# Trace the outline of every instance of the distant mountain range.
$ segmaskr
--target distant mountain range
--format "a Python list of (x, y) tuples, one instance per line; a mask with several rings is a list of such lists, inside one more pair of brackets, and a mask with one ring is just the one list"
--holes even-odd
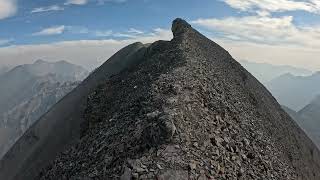
[(285, 106), (295, 111), (299, 111), (306, 106), (316, 97), (320, 94), (320, 76), (320, 72), (313, 73), (312, 71), (306, 69), (289, 66), (280, 66), (264, 63), (257, 63), (246, 61), (240, 61), (241, 65), (243, 66), (262, 83), (263, 83), (278, 101), (280, 104)]
[(32, 64), (21, 65), (14, 68), (8, 72), (0, 76), (0, 114), (3, 113), (12, 108), (18, 103), (22, 102), (28, 99), (33, 94), (37, 93), (36, 85), (46, 81), (69, 82), (79, 81), (88, 75), (88, 71), (81, 67), (68, 63), (65, 61), (61, 61), (53, 63), (46, 62), (42, 60), (39, 60)]
[(31, 125), (47, 111), (60, 99), (74, 88), (88, 75), (88, 71), (81, 67), (69, 63), (65, 61), (60, 61), (55, 63), (51, 63), (41, 60), (39, 60), (34, 63), (18, 66), (0, 76), (0, 136), (0, 158), (9, 148), (24, 132), (27, 128)]
[(279, 103), (288, 107), (296, 111), (300, 110), (307, 105), (320, 94), (320, 71), (309, 76), (297, 76), (290, 74), (285, 74), (280, 76), (265, 84), (271, 93), (275, 96)]
[(311, 75), (312, 71), (302, 68), (297, 68), (292, 66), (284, 65), (274, 65), (266, 63), (258, 63), (241, 60), (243, 61), (239, 61), (243, 67), (244, 67), (252, 74), (262, 83), (266, 83), (284, 74), (289, 73), (298, 76), (304, 76)]
[(283, 105), (283, 109), (291, 116), (316, 144), (320, 149), (320, 78), (320, 72), (313, 73), (309, 70), (287, 66), (279, 66), (263, 63), (254, 63), (246, 61), (240, 61), (243, 66), (261, 82), (263, 83), (278, 101), (279, 103)]

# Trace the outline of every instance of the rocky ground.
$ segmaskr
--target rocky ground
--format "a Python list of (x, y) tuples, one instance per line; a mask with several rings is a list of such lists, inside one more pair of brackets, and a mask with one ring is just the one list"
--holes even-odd
[(124, 180), (135, 179), (159, 179), (163, 180), (172, 179), (281, 179), (316, 179), (320, 177), (319, 166), (318, 152), (310, 141), (282, 109), (266, 89), (236, 62), (223, 48), (206, 38), (190, 27), (185, 21), (178, 19), (173, 24), (174, 39), (169, 42), (159, 41), (150, 45), (144, 56), (145, 60), (140, 64), (117, 75), (104, 82), (89, 96), (85, 116), (87, 121), (82, 138), (73, 146), (59, 155), (52, 164), (44, 168), (38, 179), (46, 180), (51, 179), (120, 179)]

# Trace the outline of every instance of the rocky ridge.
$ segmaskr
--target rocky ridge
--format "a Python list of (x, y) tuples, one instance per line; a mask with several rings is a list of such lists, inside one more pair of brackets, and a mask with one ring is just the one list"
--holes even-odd
[(86, 124), (83, 128), (83, 133), (80, 140), (61, 154), (39, 174), (38, 179), (176, 179), (320, 179), (320, 170), (319, 152), (313, 143), (284, 111), (268, 91), (221, 47), (196, 31), (187, 22), (177, 18), (173, 23), (172, 30), (175, 37), (170, 41), (159, 41), (152, 44), (143, 51), (143, 58), (138, 65), (120, 72), (99, 85), (89, 96), (84, 116)]

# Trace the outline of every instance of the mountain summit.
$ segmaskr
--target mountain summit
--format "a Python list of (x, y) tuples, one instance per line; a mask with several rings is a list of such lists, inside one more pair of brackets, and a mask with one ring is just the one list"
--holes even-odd
[(108, 60), (72, 92), (57, 104), (31, 128), (27, 132), (10, 151), (0, 163), (0, 179), (132, 179), (320, 179), (320, 165), (319, 152), (313, 143), (285, 112), (268, 91), (221, 47), (196, 31), (183, 19), (176, 19), (173, 23), (172, 30), (175, 37), (170, 41), (158, 41), (148, 46), (136, 43), (121, 50)]

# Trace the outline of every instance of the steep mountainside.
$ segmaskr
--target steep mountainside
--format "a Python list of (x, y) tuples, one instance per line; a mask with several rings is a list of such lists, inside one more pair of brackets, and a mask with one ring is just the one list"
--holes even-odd
[(316, 97), (311, 103), (298, 112), (299, 116), (301, 120), (299, 121), (302, 121), (303, 127), (310, 136), (318, 146), (320, 149), (320, 130), (319, 132), (320, 126), (320, 96)]
[[(298, 112), (301, 116), (303, 116), (314, 119), (316, 122), (316, 119), (320, 119), (320, 100), (320, 96), (318, 96), (312, 101), (311, 102), (311, 103)], [(320, 124), (320, 120), (319, 121), (319, 126)]]
[(0, 66), (0, 75), (1, 75), (9, 71), (9, 67), (5, 66)]
[(43, 79), (47, 81), (40, 82), (35, 85), (35, 89), (36, 93), (28, 99), (22, 102), (0, 116), (0, 125), (2, 138), (0, 142), (0, 158), (4, 155), (22, 134), (38, 119), (46, 112), (65, 95), (75, 88), (80, 82), (69, 82), (61, 83), (56, 81), (52, 82), (46, 78)]
[[(305, 132), (309, 137), (318, 147), (320, 150), (320, 132), (319, 134), (320, 125), (318, 116), (315, 117), (317, 118), (312, 117), (312, 115), (316, 115), (317, 112), (318, 114), (319, 109), (313, 113), (309, 115), (298, 112), (295, 111), (287, 107), (283, 106), (283, 108), (297, 123)], [(309, 104), (308, 106), (310, 106)]]
[(300, 124), (300, 115), (295, 111), (285, 106), (282, 106), (283, 110), (285, 110), (293, 119), (294, 120), (300, 125), (299, 122)]
[(296, 76), (307, 76), (312, 74), (312, 71), (310, 71), (306, 69), (293, 67), (291, 66), (284, 66), (274, 65), (266, 63), (257, 63), (246, 61), (240, 61), (241, 65), (242, 65), (253, 75), (261, 82), (264, 83), (266, 83), (284, 74), (288, 73), (292, 74)]
[(317, 82), (320, 82), (320, 71), (310, 76), (295, 76), (291, 74), (285, 74), (273, 80), (266, 84), (266, 86), (279, 102), (279, 103), (288, 107), (296, 111), (300, 110), (311, 102), (316, 96), (320, 94), (320, 84)]
[[(175, 19), (172, 28), (174, 38), (170, 41), (158, 41), (146, 47), (140, 44), (134, 44), (121, 50), (92, 74), (72, 92), (56, 105), (32, 127), (26, 133), (0, 162), (0, 179), (35, 179), (129, 179), (133, 178), (148, 179), (306, 179), (320, 179), (320, 163), (319, 152), (313, 143), (286, 113), (265, 88), (221, 47), (194, 30), (191, 26), (181, 19)], [(66, 150), (59, 154), (66, 146)]]
[(0, 76), (0, 132), (2, 136), (0, 140), (0, 159), (4, 154), (26, 130), (31, 125), (54, 105), (59, 100), (66, 94), (72, 90), (88, 73), (86, 70), (78, 66), (62, 61), (54, 63), (49, 63), (42, 60), (38, 60), (34, 64), (30, 64), (18, 66)]

